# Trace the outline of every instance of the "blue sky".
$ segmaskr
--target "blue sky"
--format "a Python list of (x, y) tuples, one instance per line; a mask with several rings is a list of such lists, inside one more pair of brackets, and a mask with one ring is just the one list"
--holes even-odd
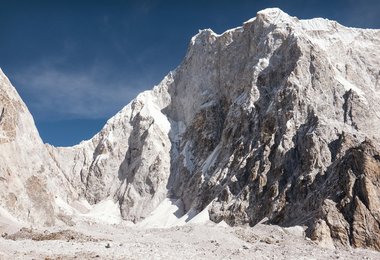
[(101, 129), (105, 122), (139, 93), (159, 83), (166, 74), (180, 63), (185, 54), (189, 40), (199, 29), (210, 28), (219, 33), (240, 25), (245, 21), (255, 16), (256, 12), (267, 7), (279, 7), (290, 15), (302, 18), (324, 17), (335, 20), (346, 26), (374, 28), (380, 28), (380, 0), (374, 0), (308, 0), (293, 0), (193, 1), (155, 1), (151, 0), (135, 1), (112, 0), (106, 1), (87, 0), (49, 1), (37, 0), (13, 1), (0, 0), (0, 66), (10, 79), (28, 106), (33, 115), (43, 140), (54, 145), (65, 146), (76, 144), (82, 140), (90, 138)]

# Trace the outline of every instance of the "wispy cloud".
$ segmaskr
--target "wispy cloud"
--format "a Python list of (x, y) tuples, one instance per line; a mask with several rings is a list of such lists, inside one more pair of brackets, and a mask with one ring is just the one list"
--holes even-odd
[[(110, 80), (109, 72), (110, 68), (103, 68), (99, 66), (95, 66), (85, 71), (64, 71), (45, 64), (19, 71), (15, 76), (16, 83), (21, 86), (28, 97), (27, 104), (30, 108), (40, 119), (47, 120), (58, 120), (62, 118), (86, 118), (90, 119), (110, 117), (138, 94), (142, 90), (143, 82), (136, 81), (128, 83), (127, 79), (119, 80), (121, 79)], [(152, 86), (145, 86), (146, 89)]]

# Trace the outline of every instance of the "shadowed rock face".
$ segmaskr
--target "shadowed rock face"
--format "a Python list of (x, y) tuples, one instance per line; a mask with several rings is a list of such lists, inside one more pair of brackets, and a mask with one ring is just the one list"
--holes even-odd
[[(66, 190), (73, 192), (64, 199), (68, 202), (80, 197), (94, 204), (110, 197), (118, 202), (124, 219), (136, 222), (146, 217), (166, 196), (181, 199), (185, 210), (201, 211), (208, 206), (211, 220), (218, 222), (223, 220), (232, 225), (245, 224), (254, 225), (266, 217), (268, 222), (287, 226), (306, 225), (309, 236), (324, 245), (367, 247), (380, 250), (380, 190), (379, 186), (380, 164), (379, 146), (380, 132), (377, 127), (380, 123), (380, 88), (378, 84), (380, 53), (380, 31), (346, 28), (332, 21), (323, 19), (301, 20), (289, 16), (278, 9), (266, 9), (242, 26), (218, 35), (210, 30), (204, 30), (192, 38), (184, 62), (174, 71), (169, 73), (162, 82), (151, 91), (144, 92), (108, 121), (100, 133), (76, 146), (65, 148), (45, 147), (57, 176), (65, 180)], [(0, 107), (0, 127), (8, 127), (13, 121), (2, 125), (3, 116), (9, 111), (3, 103)], [(41, 191), (51, 192), (50, 188), (39, 185)]]
[[(376, 63), (369, 55), (380, 56), (378, 51), (369, 52), (354, 48), (356, 43), (344, 40), (348, 38), (367, 41), (364, 45), (370, 46), (379, 41), (379, 31), (363, 31), (345, 28), (333, 22), (322, 20), (298, 21), (277, 10), (267, 10), (257, 16), (253, 22), (245, 24), (242, 32), (232, 34), (229, 46), (224, 42), (229, 32), (215, 38), (208, 30), (197, 36), (204, 42), (216, 41), (212, 60), (225, 61), (213, 64), (205, 58), (193, 66), (194, 58), (188, 55), (177, 74), (180, 79), (186, 78), (181, 68), (201, 68), (194, 75), (200, 75), (204, 70), (217, 77), (204, 84), (219, 90), (202, 104), (188, 125), (177, 148), (179, 150), (172, 166), (172, 173), (175, 177), (170, 187), (175, 195), (182, 198), (187, 209), (194, 208), (200, 210), (209, 205), (210, 218), (216, 222), (223, 220), (232, 225), (248, 223), (254, 225), (267, 216), (269, 223), (284, 225), (308, 225), (309, 236), (322, 242), (334, 240), (337, 245), (351, 245), (378, 249), (378, 222), (376, 206), (380, 191), (376, 178), (362, 177), (380, 175), (379, 168), (365, 166), (367, 162), (376, 166), (377, 148), (380, 133), (375, 126), (379, 123), (379, 92), (376, 88)], [(333, 52), (337, 45), (341, 48), (338, 55)], [(361, 37), (369, 32), (373, 38)], [(197, 49), (188, 52), (196, 56)], [(340, 71), (340, 67), (352, 69)], [(206, 49), (211, 48), (209, 44), (204, 44)], [(350, 170), (354, 162), (357, 167)]]
[[(328, 198), (331, 198), (331, 204), (325, 203), (321, 206), (322, 210), (321, 218), (326, 219), (331, 230), (335, 231), (330, 234), (342, 244), (351, 244), (357, 247), (371, 247), (380, 251), (379, 209), (380, 203), (379, 199), (380, 175), (380, 169), (379, 150), (378, 152), (368, 139), (358, 146), (349, 148), (342, 157), (333, 167), (331, 175), (336, 175), (329, 185), (334, 190), (335, 194), (329, 194)], [(337, 225), (329, 219), (329, 215), (335, 211), (337, 215), (334, 221), (339, 222), (346, 227), (345, 229), (335, 230)]]

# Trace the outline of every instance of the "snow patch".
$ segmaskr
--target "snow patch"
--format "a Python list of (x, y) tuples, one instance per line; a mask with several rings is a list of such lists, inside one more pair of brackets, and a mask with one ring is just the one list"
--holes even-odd
[(254, 17), (244, 22), (243, 25), (250, 24), (248, 23), (253, 23), (256, 19), (256, 17)]
[(68, 214), (70, 215), (75, 213), (76, 212), (75, 209), (68, 204), (62, 199), (60, 197), (56, 197), (55, 199), (55, 203), (59, 209), (60, 210), (66, 214)]
[(204, 176), (208, 171), (210, 168), (210, 167), (214, 166), (215, 163), (219, 155), (221, 148), (221, 144), (218, 144), (215, 148), (213, 152), (209, 155), (203, 164), (202, 168), (202, 172)]
[(168, 228), (176, 226), (180, 226), (196, 224), (197, 225), (206, 224), (210, 224), (214, 222), (210, 221), (208, 210), (211, 204), (211, 203), (203, 210), (200, 212), (194, 209), (190, 209), (185, 215), (183, 203), (181, 199), (175, 199), (165, 198), (158, 206), (149, 216), (142, 221), (136, 224), (135, 226), (141, 228)]
[(193, 208), (191, 209), (178, 220), (175, 224), (176, 226), (191, 225), (193, 224), (200, 225), (208, 224), (213, 223), (210, 219), (209, 212), (209, 208), (212, 203), (212, 202), (207, 206), (200, 212)]
[(191, 218), (190, 219), (188, 222), (188, 224), (204, 224), (211, 223), (211, 222), (209, 214), (209, 207), (211, 204), (204, 209), (200, 212)]
[(146, 218), (135, 226), (145, 228), (166, 228), (170, 227), (175, 226), (180, 218), (184, 214), (183, 209), (183, 204), (180, 199), (176, 200), (167, 198), (162, 201), (154, 211)]
[(93, 221), (108, 224), (118, 224), (122, 222), (122, 218), (120, 213), (119, 204), (113, 201), (113, 199), (106, 199), (95, 205), (90, 209), (88, 213), (79, 215), (83, 217)]
[(315, 31), (330, 31), (331, 29), (331, 21), (327, 19), (321, 18), (312, 18), (314, 19), (310, 19), (302, 20), (301, 21), (300, 20), (302, 29), (306, 30)]
[(357, 93), (360, 99), (366, 104), (368, 104), (367, 100), (365, 96), (365, 93), (358, 87), (347, 80), (343, 77), (341, 75), (337, 74), (335, 78), (337, 79), (337, 80), (345, 89), (347, 91), (351, 90)]
[(148, 98), (145, 105), (143, 109), (147, 109), (147, 115), (149, 115), (153, 117), (154, 121), (155, 124), (159, 126), (160, 130), (161, 128), (165, 133), (169, 133), (171, 126), (169, 121), (167, 117), (162, 113), (160, 109), (155, 103), (152, 99), (153, 98)]
[(291, 17), (280, 9), (278, 8), (268, 8), (263, 10), (262, 10), (257, 13), (256, 17), (260, 18), (264, 18), (264, 20), (268, 21), (273, 24), (277, 25), (280, 23), (286, 22), (290, 22), (292, 17)]

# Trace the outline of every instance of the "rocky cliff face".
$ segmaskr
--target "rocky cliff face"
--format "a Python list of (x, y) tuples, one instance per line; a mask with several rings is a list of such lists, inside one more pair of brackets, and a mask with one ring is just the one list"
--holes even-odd
[(85, 197), (92, 205), (110, 197), (119, 203), (121, 213), (124, 219), (136, 222), (149, 215), (168, 194), (167, 184), (170, 173), (171, 157), (170, 151), (172, 146), (169, 136), (171, 125), (168, 118), (160, 111), (171, 98), (166, 92), (167, 83), (171, 81), (170, 74), (159, 86), (150, 91), (142, 93), (116, 115), (110, 119), (102, 130), (90, 140), (69, 148), (62, 148), (48, 147), (54, 159), (72, 185), (79, 191), (80, 196)]
[[(204, 30), (192, 38), (185, 58), (181, 65), (151, 91), (144, 92), (107, 122), (102, 131), (89, 140), (70, 148), (45, 147), (46, 156), (37, 160), (50, 162), (49, 174), (65, 183), (62, 193), (73, 190), (66, 201), (82, 198), (93, 204), (111, 197), (118, 202), (123, 219), (136, 222), (144, 218), (166, 197), (181, 199), (184, 212), (202, 210), (208, 206), (211, 221), (219, 222), (223, 220), (232, 225), (241, 224), (254, 225), (267, 216), (268, 222), (284, 225), (307, 225), (310, 237), (323, 243), (334, 241), (335, 245), (366, 247), (380, 250), (380, 196), (380, 157), (379, 148), (380, 132), (377, 127), (380, 123), (380, 31), (348, 28), (326, 19), (299, 20), (284, 13), (278, 9), (266, 9), (239, 27), (218, 35), (210, 30)], [(0, 123), (3, 135), (9, 140), (15, 135), (8, 128), (17, 117)], [(42, 149), (41, 142), (36, 131), (36, 142), (27, 147)], [(8, 186), (3, 192), (4, 196), (12, 189)], [(1, 152), (5, 150), (6, 144), (1, 144)], [(2, 166), (16, 164), (6, 161)], [(29, 157), (24, 165), (32, 164)]]
[(57, 198), (73, 198), (78, 197), (75, 191), (63, 176), (61, 171), (55, 164), (40, 138), (31, 115), (16, 91), (0, 69), (0, 215), (3, 215), (4, 210), (8, 211), (12, 216), (26, 223), (32, 223), (42, 225), (52, 225), (56, 224), (59, 210), (55, 202)]

